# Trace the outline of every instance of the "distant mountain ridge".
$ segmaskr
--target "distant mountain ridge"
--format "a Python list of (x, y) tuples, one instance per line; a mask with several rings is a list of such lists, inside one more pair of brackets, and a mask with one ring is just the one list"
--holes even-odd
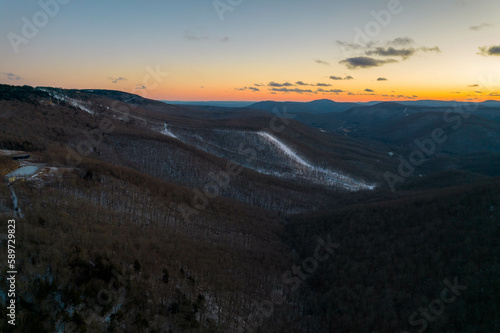
[(322, 99), (309, 102), (287, 102), (265, 101), (252, 104), (247, 107), (251, 108), (260, 109), (272, 112), (275, 109), (282, 111), (285, 106), (288, 113), (302, 113), (319, 114), (337, 112), (342, 112), (354, 107), (369, 106), (373, 106), (381, 104), (387, 106), (393, 103), (406, 106), (430, 107), (451, 108), (459, 107), (461, 106), (465, 108), (482, 107), (500, 108), (500, 101), (490, 100), (482, 102), (464, 102), (450, 101), (428, 100), (394, 101), (381, 101), (359, 102), (338, 102), (327, 99)]
[(249, 106), (250, 108), (260, 109), (272, 112), (276, 110), (282, 111), (286, 106), (286, 111), (292, 113), (299, 113), (304, 112), (308, 113), (319, 114), (333, 112), (341, 112), (353, 107), (361, 105), (357, 103), (345, 102), (337, 102), (327, 99), (322, 99), (320, 100), (316, 100), (309, 102), (285, 102), (265, 101), (256, 103)]

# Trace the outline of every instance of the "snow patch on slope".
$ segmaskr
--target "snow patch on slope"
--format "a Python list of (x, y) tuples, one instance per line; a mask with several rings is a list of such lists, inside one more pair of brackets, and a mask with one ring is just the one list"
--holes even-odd
[(285, 155), (302, 166), (302, 168), (296, 171), (299, 175), (309, 179), (316, 183), (342, 187), (343, 188), (351, 191), (364, 190), (373, 190), (376, 186), (371, 185), (334, 171), (314, 166), (309, 163), (299, 156), (289, 147), (284, 143), (278, 139), (266, 132), (258, 132), (258, 135), (266, 139), (270, 143), (281, 151)]
[(160, 132), (163, 134), (173, 138), (178, 139), (178, 138), (174, 133), (169, 130), (167, 125), (165, 122), (164, 127), (164, 129)]
[(73, 106), (78, 108), (90, 114), (94, 115), (96, 113), (95, 112), (91, 110), (81, 102), (64, 95), (56, 92), (41, 88), (37, 88), (40, 90), (46, 92), (51, 96), (57, 99), (68, 103)]
[(293, 151), (287, 146), (283, 143), (268, 133), (266, 132), (258, 132), (258, 135), (264, 138), (269, 142), (280, 149), (284, 154), (291, 158), (296, 162), (304, 166), (309, 168), (313, 168), (313, 166), (300, 157)]
[[(260, 173), (286, 179), (302, 179), (316, 184), (342, 188), (350, 191), (371, 190), (377, 187), (342, 173), (316, 166), (302, 157), (289, 146), (268, 132), (262, 131), (248, 131), (220, 129), (211, 130), (217, 135), (213, 137), (208, 134), (202, 137), (198, 133), (194, 133), (181, 128), (175, 136), (169, 129), (165, 123), (163, 128), (160, 132), (166, 135), (174, 135), (175, 138), (204, 151), (219, 157), (231, 160)], [(241, 160), (243, 147), (248, 147), (256, 156)], [(244, 146), (236, 144), (240, 141)]]

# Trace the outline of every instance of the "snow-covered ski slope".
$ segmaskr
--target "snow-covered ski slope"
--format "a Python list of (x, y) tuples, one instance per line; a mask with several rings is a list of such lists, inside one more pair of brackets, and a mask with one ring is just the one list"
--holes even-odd
[[(375, 189), (375, 185), (364, 182), (341, 172), (315, 166), (313, 162), (308, 161), (287, 144), (275, 136), (265, 131), (248, 131), (225, 129), (201, 130), (175, 128), (176, 138), (216, 156), (228, 159), (260, 173), (288, 179), (300, 179), (304, 181), (327, 186), (343, 188), (350, 191), (367, 190)], [(251, 152), (251, 158), (246, 153)]]
[(314, 166), (302, 158), (287, 145), (274, 136), (266, 132), (258, 132), (258, 135), (264, 138), (272, 145), (276, 146), (281, 151), (283, 155), (291, 159), (303, 167), (297, 169), (297, 174), (310, 180), (315, 183), (340, 187), (351, 191), (364, 190), (373, 190), (376, 186), (365, 183), (352, 177), (348, 176), (338, 172)]
[(280, 149), (284, 154), (293, 160), (302, 165), (309, 168), (313, 168), (313, 166), (300, 157), (291, 149), (286, 145), (270, 134), (266, 132), (258, 132), (258, 135), (262, 137), (267, 140), (270, 144), (274, 145)]

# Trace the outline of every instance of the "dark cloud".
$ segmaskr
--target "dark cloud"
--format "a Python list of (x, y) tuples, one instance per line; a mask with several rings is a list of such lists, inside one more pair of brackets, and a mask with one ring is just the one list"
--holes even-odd
[(338, 40), (336, 44), (340, 45), (346, 55), (346, 51), (350, 51), (353, 56), (348, 58), (360, 58), (363, 56), (395, 57), (400, 57), (405, 60), (419, 52), (433, 52), (440, 53), (441, 51), (438, 46), (431, 47), (421, 46), (423, 47), (416, 46), (414, 40), (408, 37), (399, 37), (384, 43), (376, 42), (370, 42), (364, 45), (343, 42)]
[(142, 90), (147, 89), (145, 85), (140, 85), (135, 88), (136, 89)]
[(474, 31), (478, 31), (484, 28), (489, 27), (492, 25), (488, 23), (483, 23), (483, 24), (475, 26), (470, 26), (469, 29)]
[(262, 84), (255, 83), (254, 86), (261, 87), (259, 86), (264, 86), (266, 85)]
[(330, 79), (335, 80), (352, 80), (355, 79), (351, 76), (347, 76), (343, 78), (338, 76), (330, 76)]
[[(369, 49), (374, 47), (378, 44), (379, 46), (382, 43), (371, 41), (365, 44), (350, 43), (337, 40), (336, 44), (347, 50), (354, 51), (359, 50), (357, 51)], [(392, 46), (401, 47), (410, 46), (414, 44), (414, 39), (407, 37), (400, 37), (385, 43), (386, 46)]]
[(414, 48), (404, 49), (398, 49), (391, 47), (387, 48), (377, 47), (377, 48), (370, 50), (365, 51), (366, 56), (367, 55), (389, 56), (399, 56), (405, 59), (413, 55), (414, 55), (416, 50)]
[(456, 94), (460, 94), (462, 92), (457, 92), (459, 91), (455, 92), (451, 92), (449, 93)]
[(295, 82), (295, 85), (302, 86), (310, 86), (323, 87), (327, 87), (331, 86), (331, 84), (325, 83), (318, 83), (314, 84), (306, 83), (302, 81), (299, 81)]
[(397, 38), (387, 43), (390, 45), (401, 46), (405, 46), (410, 45), (414, 43), (414, 40), (408, 37), (399, 37), (401, 38)]
[(273, 81), (271, 81), (268, 85), (268, 86), (275, 87), (285, 87), (294, 86), (294, 85), (288, 82), (283, 83), (281, 84), (282, 83), (277, 83)]
[(334, 93), (336, 94), (344, 92), (343, 90), (337, 89), (331, 89), (327, 90), (320, 88), (319, 87), (316, 91), (316, 92), (327, 93)]
[(386, 81), (389, 79), (382, 77), (380, 77), (376, 80), (379, 81)]
[(409, 48), (405, 48), (399, 49), (392, 47), (385, 48), (379, 47), (365, 51), (366, 56), (367, 55), (390, 56), (392, 57), (397, 56), (406, 59), (414, 55), (417, 51), (428, 52), (435, 52), (440, 53), (441, 51), (438, 46), (429, 48), (429, 47), (412, 48), (414, 47)]
[(22, 80), (23, 78), (15, 74), (11, 73), (4, 73), (6, 72), (2, 73), (10, 80)]
[(108, 79), (112, 81), (112, 83), (116, 84), (117, 83), (120, 81), (126, 81), (127, 79), (123, 77), (114, 78), (112, 77), (108, 77)]
[(369, 90), (368, 88), (363, 91), (367, 92), (374, 92), (374, 90), (370, 89)]
[(480, 52), (476, 54), (479, 54), (485, 56), (500, 56), (500, 45), (496, 46), (489, 46), (479, 47)]
[(328, 65), (329, 67), (330, 63), (329, 62), (319, 59), (313, 59), (314, 61), (315, 62), (319, 64), (326, 65)]
[(473, 85), (468, 85), (468, 87), (479, 87), (479, 85), (477, 84), (471, 84)]
[(293, 89), (288, 88), (284, 87), (286, 88), (272, 88), (271, 91), (276, 92), (284, 92), (286, 93), (293, 92), (301, 94), (304, 93), (313, 93), (313, 91), (309, 89), (291, 88)]
[(414, 99), (418, 98), (418, 96), (416, 95), (409, 96), (403, 95), (390, 95), (390, 97), (395, 98), (399, 98)]
[(254, 92), (256, 92), (260, 91), (260, 89), (253, 87), (244, 87), (240, 88), (235, 88), (235, 90), (241, 91), (250, 90)]
[(424, 52), (432, 52), (441, 53), (441, 51), (439, 47), (435, 46), (436, 47), (422, 47), (418, 50), (420, 50)]
[(350, 69), (366, 68), (377, 67), (390, 63), (395, 63), (399, 61), (392, 59), (382, 60), (376, 59), (369, 57), (351, 57), (353, 58), (348, 58), (343, 60), (338, 63), (343, 64), (344, 64)]

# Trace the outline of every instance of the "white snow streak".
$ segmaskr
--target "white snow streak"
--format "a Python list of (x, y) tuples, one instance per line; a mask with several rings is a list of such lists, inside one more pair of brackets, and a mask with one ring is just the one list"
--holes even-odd
[(266, 132), (258, 132), (258, 134), (266, 139), (271, 143), (279, 148), (283, 153), (291, 158), (298, 163), (309, 168), (314, 168), (313, 166), (300, 157), (293, 151), (287, 146), (283, 143), (268, 133)]
[(343, 187), (344, 188), (351, 191), (355, 191), (365, 189), (373, 190), (376, 186), (363, 183), (363, 182), (337, 172), (313, 166), (295, 153), (290, 147), (273, 136), (266, 132), (258, 132), (257, 134), (264, 138), (287, 156), (305, 168), (301, 170), (297, 170), (299, 174), (304, 176), (317, 183)]
[(164, 125), (164, 129), (160, 132), (163, 134), (169, 136), (173, 138), (178, 139), (178, 137), (168, 129), (166, 122)]
[(63, 101), (68, 103), (73, 106), (78, 108), (90, 114), (94, 115), (96, 113), (95, 112), (91, 110), (84, 105), (78, 101), (61, 94), (57, 93), (57, 92), (39, 88), (39, 90), (47, 92), (50, 95), (55, 98)]

